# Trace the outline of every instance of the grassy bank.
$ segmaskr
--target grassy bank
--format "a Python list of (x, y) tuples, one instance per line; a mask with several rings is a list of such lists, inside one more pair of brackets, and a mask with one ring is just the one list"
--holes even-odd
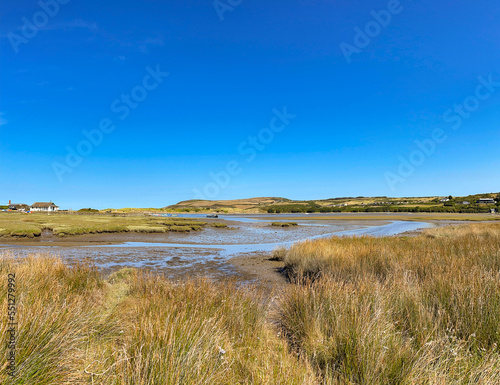
[(0, 236), (9, 237), (39, 237), (44, 229), (53, 231), (54, 235), (62, 237), (87, 234), (132, 232), (153, 233), (180, 232), (198, 231), (205, 227), (210, 226), (220, 228), (227, 227), (224, 223), (216, 222), (206, 222), (195, 219), (155, 217), (144, 215), (124, 215), (88, 214), (47, 214), (35, 213), (31, 214), (13, 213), (0, 213)]
[[(45, 256), (15, 260), (4, 254), (0, 260), (0, 305), (6, 310), (8, 273), (15, 273), (18, 329), (17, 378), (8, 377), (5, 365), (0, 369), (0, 383), (5, 384), (165, 384), (500, 384), (500, 223), (482, 223), (427, 230), (417, 237), (355, 238), (323, 239), (297, 244), (287, 250), (278, 250), (274, 256), (282, 261), (292, 283), (275, 293), (264, 293), (258, 289), (229, 282), (216, 283), (205, 280), (173, 282), (126, 268), (106, 278), (88, 266), (67, 267), (61, 261)], [(4, 316), (0, 325), (0, 339), (7, 341), (7, 322)], [(6, 363), (8, 351), (5, 343), (0, 348), (0, 359)]]
[(326, 239), (303, 243), (278, 253), (292, 281), (296, 282), (281, 298), (277, 317), (289, 341), (323, 377), (326, 383), (387, 384), (439, 384), (500, 383), (500, 359), (498, 346), (500, 342), (500, 224), (475, 224), (466, 226), (430, 230), (417, 237), (405, 237)]

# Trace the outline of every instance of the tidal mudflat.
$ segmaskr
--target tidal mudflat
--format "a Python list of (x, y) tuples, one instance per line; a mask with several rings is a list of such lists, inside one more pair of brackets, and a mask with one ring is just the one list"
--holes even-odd
[(83, 261), (90, 262), (106, 272), (112, 272), (124, 267), (134, 267), (162, 273), (171, 278), (200, 275), (221, 278), (233, 276), (245, 281), (262, 280), (275, 283), (283, 280), (276, 272), (278, 264), (269, 260), (272, 251), (278, 247), (290, 247), (294, 242), (331, 236), (347, 236), (360, 235), (383, 236), (394, 235), (434, 226), (426, 222), (365, 220), (352, 221), (332, 220), (317, 221), (314, 217), (294, 215), (299, 226), (283, 227), (271, 226), (271, 222), (286, 221), (287, 216), (228, 216), (221, 216), (219, 221), (227, 224), (228, 228), (220, 228), (210, 227), (199, 232), (154, 234), (144, 233), (90, 234), (61, 239), (45, 232), (38, 240), (11, 241), (0, 248), (9, 249), (18, 257), (39, 253), (57, 255), (70, 264), (75, 264)]

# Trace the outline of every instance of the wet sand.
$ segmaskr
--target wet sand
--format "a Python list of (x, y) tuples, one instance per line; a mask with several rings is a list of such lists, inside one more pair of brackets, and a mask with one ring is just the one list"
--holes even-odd
[(241, 276), (243, 278), (248, 281), (270, 286), (283, 285), (289, 283), (283, 272), (283, 262), (272, 260), (270, 253), (254, 253), (254, 254), (238, 256), (230, 259), (229, 262)]

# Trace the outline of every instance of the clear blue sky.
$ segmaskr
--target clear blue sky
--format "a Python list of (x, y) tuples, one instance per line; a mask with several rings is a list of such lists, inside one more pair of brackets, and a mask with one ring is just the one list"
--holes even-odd
[[(23, 0), (2, 3), (0, 27), (0, 204), (10, 200), (25, 203), (53, 200), (63, 208), (158, 207), (197, 197), (224, 199), (258, 196), (280, 196), (296, 199), (384, 195), (392, 196), (457, 195), (500, 190), (500, 37), (500, 4), (490, 0), (392, 1), (275, 0), (270, 2), (242, 0), (142, 1)], [(277, 132), (270, 130), (270, 120), (285, 109), (291, 119), (273, 119)], [(92, 132), (95, 145), (87, 141), (83, 132)], [(428, 144), (421, 151), (415, 141)]]

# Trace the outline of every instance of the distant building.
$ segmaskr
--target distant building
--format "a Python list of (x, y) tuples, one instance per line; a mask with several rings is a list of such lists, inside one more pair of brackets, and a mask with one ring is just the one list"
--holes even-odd
[(496, 204), (496, 201), (494, 199), (490, 198), (481, 198), (476, 201), (477, 204)]
[(462, 204), (465, 205), (470, 205), (470, 202), (468, 201), (463, 201)]
[(10, 203), (8, 207), (9, 210), (28, 211), (30, 210), (30, 207), (26, 204), (20, 203)]
[(439, 202), (447, 202), (451, 200), (448, 198), (444, 198), (439, 200), (441, 201)]
[(30, 211), (36, 212), (34, 211), (49, 212), (54, 212), (59, 211), (59, 206), (56, 205), (52, 202), (35, 202), (32, 206), (31, 204)]

